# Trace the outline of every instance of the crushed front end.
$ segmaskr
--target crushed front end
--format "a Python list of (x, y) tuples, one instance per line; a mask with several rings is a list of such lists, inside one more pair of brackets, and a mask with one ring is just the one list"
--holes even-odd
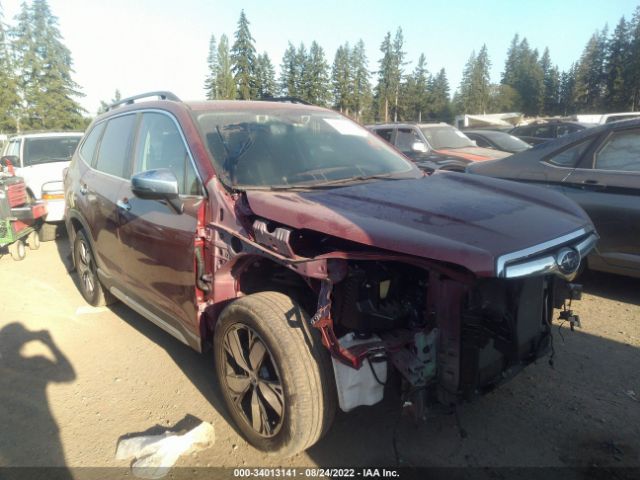
[[(488, 278), (477, 277), (453, 265), (381, 255), (366, 256), (348, 255), (328, 261), (329, 278), (321, 281), (318, 309), (311, 323), (322, 331), (324, 345), (332, 352), (341, 409), (347, 411), (359, 405), (369, 405), (379, 401), (388, 375), (394, 370), (399, 376), (407, 405), (413, 405), (418, 415), (429, 402), (437, 402), (450, 405), (490, 390), (515, 375), (530, 363), (551, 353), (553, 348), (551, 326), (554, 308), (562, 308), (566, 301), (579, 298), (580, 286), (572, 283), (582, 259), (594, 246), (598, 236), (592, 231), (581, 230), (542, 245), (497, 258), (496, 276)], [(345, 374), (344, 367), (353, 369)]]

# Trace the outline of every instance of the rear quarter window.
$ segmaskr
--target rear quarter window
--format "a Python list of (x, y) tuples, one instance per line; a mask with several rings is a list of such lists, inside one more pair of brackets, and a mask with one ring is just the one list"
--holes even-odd
[(93, 161), (95, 153), (96, 148), (98, 143), (107, 122), (103, 122), (94, 126), (87, 136), (80, 149), (79, 153), (82, 159), (88, 164), (93, 166)]

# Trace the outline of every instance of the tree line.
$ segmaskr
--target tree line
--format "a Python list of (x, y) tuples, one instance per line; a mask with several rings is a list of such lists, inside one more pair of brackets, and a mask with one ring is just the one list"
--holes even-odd
[(354, 45), (347, 43), (338, 47), (331, 66), (321, 46), (314, 40), (307, 50), (303, 42), (297, 47), (290, 42), (283, 56), (278, 79), (268, 53), (256, 55), (255, 41), (251, 35), (246, 14), (242, 10), (232, 46), (224, 33), (217, 44), (215, 36), (211, 36), (205, 90), (208, 99), (250, 99), (283, 96), (297, 97), (311, 103), (336, 109), (362, 122), (413, 121), (450, 121), (458, 113), (477, 114), (519, 111), (528, 116), (551, 116), (598, 112), (634, 111), (640, 109), (640, 6), (628, 22), (623, 16), (611, 35), (606, 26), (592, 35), (579, 59), (564, 72), (552, 63), (549, 49), (545, 48), (542, 54), (516, 33), (509, 47), (500, 82), (492, 83), (490, 74), (491, 62), (486, 45), (472, 52), (464, 68), (460, 86), (451, 99), (446, 70), (429, 73), (425, 55), (421, 54), (413, 70), (408, 72), (402, 31), (399, 27), (394, 36), (387, 32), (380, 46), (381, 57), (375, 70), (370, 70), (362, 39)]
[[(218, 40), (214, 34), (210, 38), (204, 87), (206, 99), (251, 99), (288, 96), (335, 109), (363, 123), (399, 121), (452, 121), (454, 115), (460, 113), (476, 114), (518, 111), (530, 116), (570, 115), (576, 113), (631, 111), (640, 110), (640, 5), (629, 20), (622, 17), (611, 34), (606, 26), (592, 35), (579, 59), (564, 72), (553, 64), (548, 47), (541, 53), (516, 33), (510, 44), (500, 81), (493, 84), (490, 74), (491, 62), (486, 44), (472, 52), (464, 68), (461, 82), (453, 97), (445, 69), (429, 72), (425, 53), (420, 55), (413, 69), (408, 68), (402, 29), (386, 33), (379, 47), (380, 57), (376, 65), (370, 65), (362, 39), (353, 44), (347, 42), (338, 47), (331, 61), (322, 47), (314, 40), (310, 45), (289, 43), (280, 62), (279, 75), (267, 53), (258, 53), (246, 14), (242, 10), (232, 40), (223, 33)], [(87, 123), (86, 112), (77, 101), (82, 95), (79, 85), (74, 82), (71, 52), (63, 43), (57, 20), (45, 0), (24, 1), (13, 25), (5, 25), (0, 4), (0, 132), (84, 129)], [(121, 97), (116, 89), (115, 100)], [(107, 105), (101, 101), (101, 111)]]

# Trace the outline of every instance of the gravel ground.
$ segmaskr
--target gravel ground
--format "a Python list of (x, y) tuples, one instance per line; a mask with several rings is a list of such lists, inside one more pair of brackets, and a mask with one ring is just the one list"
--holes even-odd
[(177, 465), (188, 467), (208, 466), (297, 467), (315, 466), (568, 467), (640, 467), (640, 280), (588, 272), (583, 278), (586, 294), (575, 306), (582, 319), (582, 328), (572, 333), (566, 326), (554, 325), (555, 363), (553, 370), (545, 360), (531, 366), (506, 385), (472, 403), (459, 407), (458, 416), (432, 411), (425, 422), (417, 423), (400, 413), (398, 397), (389, 391), (382, 403), (346, 414), (339, 413), (329, 434), (311, 449), (290, 459), (266, 455), (251, 448), (230, 425), (215, 381), (211, 359), (196, 353), (123, 305), (97, 309), (86, 306), (69, 273), (69, 249), (66, 238), (43, 244), (39, 251), (28, 251), (26, 260), (16, 263), (6, 254), (0, 261), (0, 466), (129, 467), (130, 461), (115, 459), (115, 448), (120, 437), (154, 428), (189, 425), (194, 418), (210, 422), (215, 427), (215, 441), (208, 447), (180, 458)]

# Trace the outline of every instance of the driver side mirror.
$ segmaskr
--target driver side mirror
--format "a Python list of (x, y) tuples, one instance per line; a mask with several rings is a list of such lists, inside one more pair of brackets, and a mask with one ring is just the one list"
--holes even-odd
[(152, 200), (164, 200), (178, 213), (182, 213), (183, 209), (183, 204), (179, 196), (179, 188), (177, 179), (174, 173), (168, 169), (155, 169), (141, 172), (131, 177), (131, 187), (132, 191), (138, 198)]
[(427, 151), (427, 146), (422, 142), (414, 142), (411, 147), (411, 151), (418, 153), (426, 153)]

